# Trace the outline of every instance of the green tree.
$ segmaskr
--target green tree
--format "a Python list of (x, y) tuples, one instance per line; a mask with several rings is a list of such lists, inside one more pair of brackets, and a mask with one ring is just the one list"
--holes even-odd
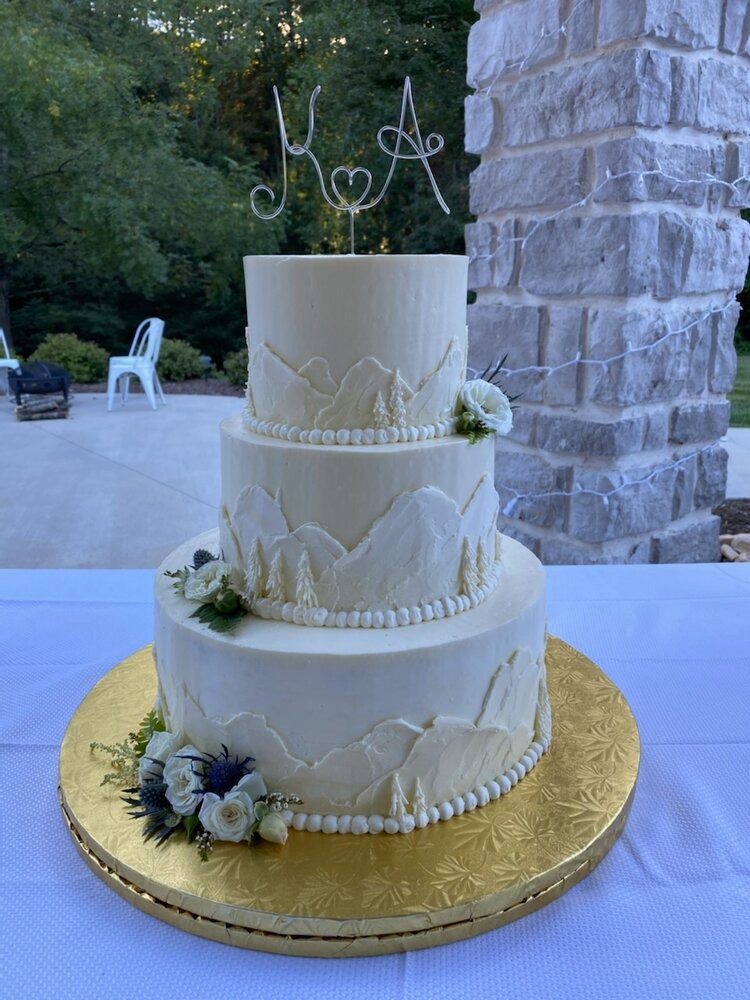
[[(242, 252), (274, 252), (278, 246), (279, 227), (260, 225), (247, 211), (247, 192), (258, 176), (251, 161), (238, 162), (225, 154), (209, 164), (186, 154), (181, 137), (186, 122), (154, 96), (151, 79), (142, 80), (110, 39), (108, 52), (96, 50), (103, 39), (64, 12), (95, 9), (83, 4), (10, 3), (0, 9), (0, 91), (3, 95), (0, 141), (0, 181), (3, 197), (0, 215), (0, 323), (8, 327), (10, 295), (18, 306), (60, 293), (79, 303), (88, 295), (95, 307), (124, 293), (149, 299), (162, 294), (190, 294), (194, 306), (218, 306), (240, 288)], [(138, 37), (160, 36), (151, 25)]]
[(280, 86), (291, 139), (305, 134), (309, 93), (321, 83), (314, 149), (328, 171), (340, 163), (371, 166), (376, 191), (390, 164), (374, 142), (380, 125), (397, 122), (403, 76), (410, 73), (422, 131), (444, 133), (447, 148), (430, 161), (452, 214), (445, 217), (436, 204), (426, 174), (417, 162), (399, 164), (385, 202), (357, 219), (357, 252), (462, 252), (470, 160), (463, 154), (463, 109), (466, 39), (473, 16), (471, 0), (361, 0), (356, 5), (340, 0), (222, 0), (221, 5), (190, 0), (6, 0), (0, 6), (0, 324), (7, 327), (11, 308), (19, 350), (28, 354), (46, 333), (72, 330), (113, 350), (127, 345), (137, 320), (159, 314), (167, 321), (167, 336), (187, 340), (216, 361), (243, 344), (244, 312), (241, 258), (244, 253), (348, 251), (348, 220), (323, 204), (309, 164), (291, 163), (289, 205), (286, 215), (272, 223), (258, 221), (249, 210), (249, 191), (261, 178), (277, 190), (282, 166), (271, 86)]

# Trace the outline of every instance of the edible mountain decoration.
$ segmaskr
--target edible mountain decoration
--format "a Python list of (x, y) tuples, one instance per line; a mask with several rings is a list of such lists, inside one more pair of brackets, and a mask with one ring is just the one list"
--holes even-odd
[[(462, 511), (451, 498), (433, 486), (398, 495), (384, 515), (377, 519), (358, 544), (350, 552), (320, 524), (308, 523), (291, 530), (279, 501), (257, 484), (242, 491), (232, 512), (225, 512), (221, 530), (221, 546), (235, 564), (244, 568), (245, 576), (256, 578), (256, 567), (261, 561), (270, 567), (265, 589), (271, 601), (287, 601), (294, 595), (305, 598), (296, 602), (303, 608), (323, 607), (329, 610), (384, 610), (417, 605), (443, 595), (431, 593), (431, 567), (449, 567), (447, 575), (452, 578), (453, 593), (473, 593), (481, 583), (476, 548), (481, 544), (483, 553), (494, 552), (494, 525), (497, 514), (497, 494), (486, 475), (479, 482)], [(245, 566), (242, 553), (250, 553)]]
[(462, 373), (462, 354), (457, 340), (453, 339), (448, 345), (437, 367), (425, 376), (413, 390), (396, 370), (389, 370), (373, 357), (363, 358), (348, 370), (338, 387), (330, 373), (328, 363), (324, 358), (313, 358), (297, 371), (266, 343), (261, 344), (252, 355), (249, 367), (248, 397), (250, 413), (263, 416), (264, 420), (307, 428), (378, 428), (414, 426), (429, 424), (452, 417), (449, 386), (459, 384)]
[[(272, 725), (265, 716), (244, 712), (223, 720), (207, 719), (200, 705), (186, 698), (176, 711), (166, 721), (173, 732), (187, 727), (201, 745), (214, 745), (220, 731), (238, 754), (248, 752), (265, 762), (263, 776), (268, 785), (284, 795), (304, 788), (305, 810), (314, 812), (353, 803), (354, 811), (367, 815), (407, 811), (404, 793), (415, 790), (415, 806), (449, 800), (465, 792), (464, 761), (479, 759), (486, 762), (482, 780), (493, 778), (521, 759), (535, 735), (528, 725), (522, 724), (511, 730), (495, 724), (499, 704), (511, 702), (533, 718), (536, 710), (539, 729), (549, 738), (547, 689), (540, 688), (538, 666), (529, 649), (521, 648), (497, 667), (487, 686), (477, 718), (470, 720), (439, 716), (419, 727), (397, 718), (387, 719), (346, 746), (334, 748), (318, 761), (308, 761), (294, 751), (295, 732), (284, 732), (282, 718)], [(440, 766), (450, 759), (454, 766)]]

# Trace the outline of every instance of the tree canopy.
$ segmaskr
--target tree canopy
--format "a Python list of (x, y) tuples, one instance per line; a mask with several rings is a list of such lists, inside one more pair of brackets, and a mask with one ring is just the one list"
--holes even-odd
[(321, 84), (313, 148), (326, 174), (337, 164), (370, 167), (376, 191), (390, 164), (374, 141), (381, 124), (397, 124), (403, 78), (410, 74), (422, 133), (441, 131), (447, 147), (430, 162), (452, 213), (446, 217), (435, 202), (426, 172), (417, 161), (398, 165), (385, 202), (356, 220), (357, 252), (462, 252), (469, 166), (463, 151), (463, 110), (466, 38), (472, 17), (472, 0), (360, 0), (355, 4), (341, 0), (223, 0), (219, 3), (191, 0), (6, 0), (0, 6), (0, 326), (10, 327), (17, 351), (27, 356), (47, 332), (75, 332), (112, 350), (126, 346), (137, 321), (147, 315), (163, 316), (169, 336), (184, 338), (217, 359), (241, 343), (244, 317), (241, 257), (249, 253), (347, 251), (348, 219), (324, 205), (311, 166), (294, 157), (289, 166), (290, 185), (287, 212), (272, 222), (259, 221), (250, 210), (249, 191), (261, 181), (280, 192), (281, 157), (272, 86), (280, 88), (290, 140), (303, 138), (307, 128), (307, 104), (314, 85)]

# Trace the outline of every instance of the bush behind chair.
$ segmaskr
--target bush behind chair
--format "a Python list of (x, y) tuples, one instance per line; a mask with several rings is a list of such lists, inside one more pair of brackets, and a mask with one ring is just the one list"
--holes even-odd
[(200, 351), (184, 340), (163, 338), (157, 367), (160, 377), (166, 381), (181, 381), (202, 376), (204, 372)]
[(48, 334), (28, 359), (29, 362), (44, 361), (59, 365), (69, 372), (74, 382), (81, 384), (106, 381), (109, 355), (106, 350), (96, 344), (81, 340), (73, 333)]

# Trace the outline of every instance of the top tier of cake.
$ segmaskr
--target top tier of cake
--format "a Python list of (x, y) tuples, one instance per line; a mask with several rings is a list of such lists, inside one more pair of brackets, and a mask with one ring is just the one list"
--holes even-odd
[(451, 433), (457, 394), (465, 378), (467, 258), (443, 255), (248, 257), (244, 260), (248, 314), (248, 425), (253, 431), (307, 443), (382, 443), (417, 439)]

